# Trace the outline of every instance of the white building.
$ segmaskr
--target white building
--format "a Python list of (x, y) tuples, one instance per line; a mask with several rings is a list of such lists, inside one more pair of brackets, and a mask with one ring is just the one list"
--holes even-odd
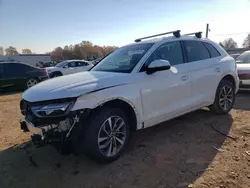
[(8, 56), (0, 56), (0, 61), (20, 61), (20, 62), (35, 66), (40, 62), (50, 62), (51, 60), (51, 56), (47, 54), (18, 54), (20, 55)]

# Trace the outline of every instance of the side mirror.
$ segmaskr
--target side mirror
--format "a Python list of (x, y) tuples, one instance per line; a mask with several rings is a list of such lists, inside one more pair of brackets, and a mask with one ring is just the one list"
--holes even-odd
[(70, 68), (68, 67), (70, 66), (66, 65), (62, 68)]
[(236, 63), (243, 63), (243, 61), (241, 60), (236, 60)]
[(171, 67), (170, 63), (168, 62), (170, 61), (164, 60), (156, 60), (152, 61), (146, 69), (146, 73), (149, 74), (153, 74), (153, 73), (158, 71), (169, 70)]

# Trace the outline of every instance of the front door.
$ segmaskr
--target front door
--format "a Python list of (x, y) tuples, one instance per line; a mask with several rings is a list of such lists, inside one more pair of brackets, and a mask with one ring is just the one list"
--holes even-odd
[(63, 70), (63, 74), (66, 75), (78, 72), (77, 69), (77, 65), (75, 61), (73, 61), (68, 63), (66, 64), (68, 65), (65, 65)]
[(159, 71), (152, 74), (148, 75), (144, 72), (139, 73), (144, 75), (143, 81), (140, 85), (141, 89), (142, 100), (144, 119), (144, 126), (147, 127), (151, 126), (171, 118), (182, 114), (188, 111), (192, 104), (190, 104), (190, 90), (191, 86), (190, 75), (186, 68), (189, 65), (184, 62), (181, 45), (179, 41), (174, 41), (163, 44), (154, 51), (148, 59), (145, 64), (146, 66), (150, 64), (153, 60), (160, 59), (168, 60), (170, 62), (171, 66), (170, 70)]

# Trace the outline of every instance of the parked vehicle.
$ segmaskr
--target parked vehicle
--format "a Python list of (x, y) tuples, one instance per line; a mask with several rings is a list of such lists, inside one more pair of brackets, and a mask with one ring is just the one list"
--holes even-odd
[(201, 33), (195, 33), (196, 37), (190, 36), (181, 36), (179, 31), (165, 33), (166, 34), (174, 33), (174, 36), (153, 40), (142, 40), (159, 35), (137, 39), (135, 43), (119, 48), (106, 57), (89, 71), (53, 79), (33, 87), (22, 94), (21, 110), (26, 119), (21, 123), (21, 129), (33, 133), (32, 139), (35, 144), (41, 145), (57, 141), (57, 146), (60, 145), (60, 151), (82, 151), (93, 160), (104, 162), (109, 162), (118, 158), (122, 153), (129, 140), (131, 132), (153, 126), (162, 122), (201, 108), (207, 106), (214, 112), (218, 114), (226, 114), (232, 109), (239, 83), (234, 59), (219, 45), (207, 39), (201, 39)]
[(229, 54), (235, 59), (241, 54), (239, 53), (235, 54)]
[(88, 71), (89, 69), (93, 67), (93, 64), (90, 62), (83, 60), (65, 60), (67, 61), (63, 61), (57, 64), (53, 67), (47, 67), (46, 69), (48, 72), (51, 78), (70, 74), (84, 71)]
[(47, 73), (45, 69), (42, 69), (38, 68), (25, 64), (18, 62), (13, 61), (9, 62), (5, 61), (4, 62), (0, 62), (0, 89), (4, 91), (8, 89), (24, 89), (29, 88), (40, 82), (49, 78)]
[(240, 55), (236, 58), (236, 62), (238, 71), (238, 75), (240, 80), (240, 88), (243, 89), (249, 89), (250, 87), (250, 51), (246, 51)]

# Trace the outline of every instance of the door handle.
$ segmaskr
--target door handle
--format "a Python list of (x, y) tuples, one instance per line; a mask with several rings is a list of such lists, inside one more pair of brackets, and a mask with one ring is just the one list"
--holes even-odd
[(219, 68), (214, 69), (217, 71), (215, 72), (221, 72), (221, 69)]
[(186, 81), (188, 78), (188, 76), (183, 76), (181, 77), (182, 81)]

